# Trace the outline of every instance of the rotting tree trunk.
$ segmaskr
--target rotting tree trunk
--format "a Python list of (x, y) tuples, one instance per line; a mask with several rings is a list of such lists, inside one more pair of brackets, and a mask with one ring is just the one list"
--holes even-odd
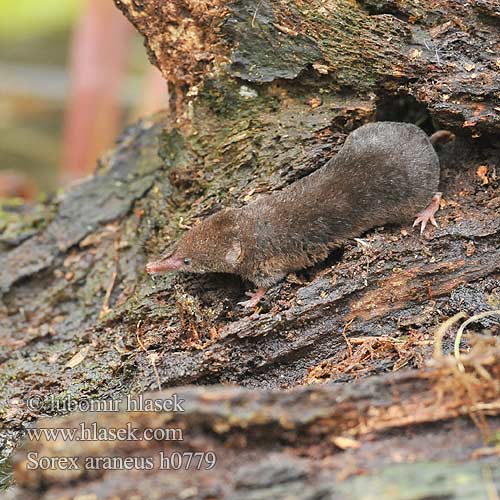
[[(307, 388), (311, 401), (328, 394), (328, 418), (336, 419), (334, 404), (343, 392), (362, 398), (365, 390), (372, 394), (367, 404), (356, 407), (358, 420), (379, 422), (377, 446), (370, 448), (369, 435), (344, 425), (310, 423), (305, 442), (290, 438), (280, 426), (261, 426), (257, 458), (272, 460), (278, 440), (290, 453), (322, 458), (315, 471), (339, 470), (338, 448), (357, 448), (353, 467), (340, 477), (368, 471), (402, 460), (470, 459), (482, 438), (462, 416), (470, 414), (487, 435), (498, 425), (498, 375), (497, 344), (482, 344), (490, 361), (472, 360), (466, 369), (483, 375), (464, 383), (456, 371), (426, 380), (431, 394), (440, 397), (461, 381), (473, 392), (458, 390), (458, 401), (413, 420), (389, 424), (394, 406), (384, 405), (380, 383), (400, 394), (401, 415), (420, 401), (430, 401), (424, 386), (400, 383), (425, 377), (424, 363), (433, 356), (433, 332), (446, 318), (462, 311), (470, 315), (498, 307), (500, 203), (497, 180), (500, 128), (500, 34), (498, 5), (489, 1), (357, 2), (253, 1), (125, 0), (116, 3), (144, 36), (150, 57), (168, 80), (173, 94), (172, 113), (159, 114), (128, 129), (111, 154), (103, 159), (95, 176), (33, 210), (14, 208), (2, 211), (0, 308), (3, 448), (7, 453), (36, 413), (25, 406), (32, 395), (45, 402), (39, 412), (53, 413), (48, 396), (100, 399), (179, 385), (230, 382), (249, 387), (256, 423), (271, 397), (284, 412), (283, 422), (295, 422), (304, 406), (287, 405), (306, 390), (278, 390), (321, 381), (343, 382)], [(408, 228), (379, 228), (365, 235), (369, 245), (348, 244), (324, 264), (288, 279), (272, 289), (257, 320), (250, 320), (236, 305), (245, 287), (233, 276), (167, 276), (152, 283), (142, 270), (146, 260), (174, 241), (188, 225), (225, 205), (240, 206), (259, 193), (278, 189), (323, 165), (337, 151), (349, 131), (371, 119), (413, 120), (429, 132), (436, 126), (449, 128), (458, 136), (455, 144), (443, 152), (442, 187), (446, 203), (439, 215), (440, 228), (420, 237)], [(311, 477), (294, 463), (270, 475), (268, 487), (290, 472), (279, 495), (298, 498)], [(210, 480), (216, 497), (229, 493), (223, 486), (224, 471), (235, 472), (242, 463), (225, 465), (217, 476), (194, 476), (180, 486), (203, 489), (201, 482)], [(431, 443), (442, 435), (443, 420), (455, 419), (454, 441), (467, 443), (439, 456)], [(186, 415), (187, 449), (210, 438), (210, 431)], [(205, 387), (191, 395), (225, 402), (224, 389)], [(20, 496), (41, 485), (19, 473)], [(80, 484), (80, 495), (107, 480), (115, 478), (101, 473), (92, 484)], [(262, 472), (249, 470), (244, 488), (255, 488)], [(44, 477), (48, 497), (57, 496), (58, 480)], [(348, 479), (344, 487), (355, 498), (362, 485)], [(403, 375), (370, 376), (404, 367), (415, 370)], [(268, 490), (241, 498), (282, 498)], [(478, 323), (489, 332), (496, 332), (494, 317)], [(216, 419), (214, 405), (201, 412), (202, 420)], [(440, 483), (424, 493), (431, 497), (448, 490)], [(380, 458), (386, 445), (405, 452)], [(237, 448), (238, 435), (217, 454)], [(335, 439), (345, 433), (356, 438), (356, 443)], [(351, 385), (352, 379), (365, 377), (362, 385)], [(425, 481), (432, 485), (433, 476), (422, 473)], [(438, 422), (422, 430), (417, 424)], [(406, 442), (410, 432), (416, 442)]]
[[(27, 457), (19, 452), (16, 472), (19, 482), (31, 491), (40, 491), (45, 483), (52, 486), (44, 498), (93, 496), (98, 499), (133, 495), (138, 498), (218, 498), (245, 499), (382, 498), (387, 499), (444, 497), (469, 499), (486, 498), (487, 488), (481, 470), (490, 472), (489, 484), (500, 483), (500, 470), (487, 447), (476, 449), (481, 433), (471, 422), (455, 418), (464, 413), (479, 414), (479, 406), (474, 404), (464, 407), (464, 386), (474, 387), (478, 399), (484, 402), (498, 394), (499, 362), (499, 341), (490, 345), (497, 348), (496, 356), (487, 355), (483, 346), (477, 345), (474, 359), (498, 379), (484, 386), (477, 377), (468, 374), (459, 382), (455, 367), (444, 364), (430, 369), (376, 377), (351, 385), (302, 387), (289, 392), (275, 391), (251, 391), (240, 388), (176, 389), (177, 402), (184, 402), (183, 413), (171, 414), (156, 412), (112, 412), (93, 414), (75, 413), (68, 417), (41, 420), (39, 427), (78, 429), (83, 421), (88, 427), (96, 420), (100, 428), (124, 428), (130, 422), (139, 436), (148, 429), (182, 429), (186, 441), (154, 442), (138, 447), (136, 442), (66, 442), (42, 440), (30, 443), (29, 449), (41, 456), (78, 457), (82, 468), (72, 472), (26, 471)], [(171, 457), (189, 450), (213, 453), (204, 460), (217, 462), (216, 468), (188, 473), (177, 470), (163, 470), (152, 472), (95, 471), (95, 481), (88, 482), (84, 464), (96, 456), (127, 458), (139, 464), (148, 459), (158, 467), (162, 456)], [(354, 478), (343, 483), (341, 479), (373, 469), (373, 455), (378, 456), (379, 475)], [(400, 464), (418, 457), (429, 457), (428, 443), (432, 443), (432, 463)], [(144, 395), (146, 400), (159, 398), (167, 402), (173, 395), (158, 392)], [(450, 456), (463, 462), (469, 458), (474, 452), (477, 462), (449, 464)], [(499, 401), (493, 401), (487, 406), (490, 413), (500, 411)], [(435, 427), (417, 425), (438, 421)], [(452, 424), (445, 421), (454, 417)], [(398, 438), (404, 431), (405, 439)]]

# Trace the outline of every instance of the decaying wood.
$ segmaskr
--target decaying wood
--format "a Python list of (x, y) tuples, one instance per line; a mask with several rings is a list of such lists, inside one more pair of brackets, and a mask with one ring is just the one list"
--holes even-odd
[[(471, 459), (473, 450), (491, 446), (481, 442), (480, 430), (486, 411), (498, 418), (498, 389), (477, 366), (470, 366), (476, 377), (470, 391), (453, 392), (458, 375), (448, 366), (425, 368), (434, 351), (434, 332), (448, 318), (462, 312), (469, 316), (499, 307), (499, 231), (500, 29), (494, 1), (310, 1), (117, 0), (117, 4), (144, 36), (148, 53), (172, 87), (173, 108), (129, 127), (99, 166), (95, 176), (36, 207), (6, 207), (0, 213), (0, 374), (2, 449), (7, 456), (36, 415), (27, 408), (28, 397), (40, 398), (42, 412), (52, 414), (49, 396), (102, 399), (187, 384), (208, 386), (187, 391), (194, 408), (184, 422), (191, 430), (190, 447), (213, 442), (224, 464), (217, 475), (168, 475), (176, 486), (221, 497), (230, 490), (233, 498), (271, 498), (281, 473), (288, 477), (279, 494), (299, 497), (313, 477), (329, 475), (329, 460), (341, 478), (398, 462), (397, 453), (386, 460), (382, 450), (393, 444), (406, 462), (433, 457), (434, 439), (446, 450), (437, 459)], [(197, 220), (225, 206), (240, 206), (262, 193), (278, 189), (320, 167), (337, 152), (350, 130), (375, 118), (416, 121), (429, 133), (434, 126), (452, 129), (458, 140), (441, 151), (444, 201), (438, 215), (439, 229), (431, 228), (422, 238), (408, 226), (377, 228), (331, 255), (327, 262), (288, 278), (270, 291), (255, 319), (236, 306), (247, 286), (232, 276), (166, 276), (153, 281), (144, 274), (144, 263), (172, 243)], [(247, 400), (263, 411), (282, 411), (281, 420), (253, 427), (259, 438), (256, 457), (288, 465), (269, 474), (266, 496), (248, 493), (261, 475), (250, 451), (239, 459), (235, 450), (242, 434), (214, 436), (201, 422), (230, 421), (230, 416), (216, 413), (224, 399), (236, 415)], [(310, 408), (324, 408), (326, 422), (306, 421), (302, 440), (280, 427), (307, 414), (307, 398), (320, 398)], [(352, 469), (341, 471), (337, 437), (359, 441), (366, 454), (358, 463), (353, 449)], [(329, 477), (326, 487), (346, 498), (367, 487), (360, 477), (337, 490)], [(499, 334), (495, 317), (484, 318), (471, 326), (485, 335)], [(484, 343), (485, 355), (494, 359), (485, 371), (498, 380), (497, 345)], [(126, 488), (136, 476), (118, 480), (110, 473), (97, 488)], [(354, 403), (354, 420), (342, 423), (343, 407), (336, 398)], [(244, 471), (226, 489), (219, 479), (238, 466)], [(58, 495), (59, 479), (41, 475), (32, 486), (54, 482), (52, 499)], [(453, 448), (443, 446), (446, 425), (455, 429)], [(450, 352), (456, 325), (443, 337), (444, 354)], [(229, 382), (250, 388), (229, 390), (210, 385)], [(26, 498), (32, 481), (18, 472)], [(431, 400), (441, 386), (442, 407)], [(344, 385), (300, 387), (325, 381)], [(309, 497), (321, 497), (321, 483)], [(409, 371), (370, 377), (402, 368)], [(406, 443), (403, 431), (416, 437)]]
[[(333, 478), (347, 478), (367, 466), (370, 454), (388, 445), (386, 455), (408, 459), (417, 448), (420, 461), (433, 460), (436, 470), (443, 466), (438, 462), (457, 455), (470, 459), (477, 450), (487, 453), (481, 441), (499, 428), (500, 419), (488, 419), (487, 415), (500, 415), (500, 343), (495, 339), (477, 339), (470, 352), (463, 360), (467, 372), (460, 373), (453, 358), (438, 358), (426, 369), (370, 378), (357, 383), (334, 385), (313, 385), (286, 391), (253, 391), (237, 387), (212, 389), (200, 388), (176, 389), (174, 393), (183, 411), (171, 412), (127, 412), (130, 404), (122, 401), (122, 411), (75, 413), (67, 417), (42, 419), (37, 428), (80, 430), (83, 423), (89, 430), (94, 421), (102, 429), (135, 428), (139, 437), (147, 429), (182, 429), (182, 440), (150, 441), (146, 447), (131, 441), (93, 441), (33, 440), (17, 453), (15, 465), (19, 498), (25, 498), (26, 491), (37, 491), (47, 484), (52, 486), (38, 498), (56, 498), (60, 493), (69, 496), (96, 495), (100, 500), (128, 493), (138, 479), (128, 471), (92, 471), (93, 477), (89, 482), (88, 457), (134, 457), (139, 462), (147, 457), (151, 459), (152, 469), (142, 476), (143, 487), (137, 490), (136, 498), (165, 498), (193, 488), (193, 478), (184, 472), (161, 470), (160, 452), (167, 456), (180, 452), (210, 450), (217, 456), (218, 464), (213, 470), (190, 470), (197, 475), (195, 496), (202, 499), (212, 494), (229, 498), (311, 498), (299, 492), (300, 488), (323, 492), (323, 499), (346, 492)], [(491, 484), (500, 486), (500, 478), (495, 449), (490, 448), (491, 456), (470, 467), (467, 473), (475, 482), (472, 493), (467, 487), (453, 498), (481, 497), (487, 491), (484, 481), (478, 481), (478, 470), (492, 470)], [(49, 456), (78, 457), (79, 468), (70, 471), (46, 470), (27, 471), (28, 453)], [(416, 469), (424, 491), (443, 494), (450, 492), (445, 477), (427, 476), (424, 470)], [(431, 438), (429, 430), (421, 425), (440, 422), (431, 439), (442, 443), (445, 430), (444, 445), (418, 447), (419, 440), (424, 443)], [(455, 424), (461, 431), (451, 431), (447, 421), (462, 416), (470, 417), (481, 423), (475, 428), (460, 418)], [(400, 468), (401, 477), (391, 498), (401, 498), (401, 492), (407, 485), (406, 470)], [(173, 399), (170, 391), (144, 394), (144, 401)], [(376, 478), (368, 476), (364, 481), (376, 488)], [(406, 445), (395, 438), (404, 432)], [(450, 474), (463, 473), (461, 466)], [(263, 483), (263, 470), (268, 479)]]
[(298, 81), (312, 67), (314, 78), (326, 86), (335, 86), (353, 91), (412, 95), (427, 106), (433, 116), (446, 126), (464, 128), (474, 135), (486, 132), (497, 134), (500, 126), (500, 111), (499, 10), (497, 2), (478, 0), (467, 2), (425, 0), (421, 1), (365, 0), (354, 2), (343, 0), (312, 1), (242, 0), (227, 2), (220, 0), (176, 0), (166, 3), (159, 0), (116, 0), (117, 4), (144, 36), (152, 62), (158, 66), (167, 80), (181, 92), (205, 82), (207, 75), (223, 66), (228, 74), (246, 81), (260, 83), (285, 79)]

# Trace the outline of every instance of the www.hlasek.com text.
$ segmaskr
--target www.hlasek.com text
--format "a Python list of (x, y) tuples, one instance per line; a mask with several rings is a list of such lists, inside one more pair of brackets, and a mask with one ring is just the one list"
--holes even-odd
[(27, 435), (30, 440), (35, 441), (45, 440), (46, 441), (56, 441), (60, 440), (65, 441), (183, 441), (184, 438), (182, 428), (142, 428), (132, 427), (132, 423), (128, 423), (123, 427), (118, 428), (110, 427), (99, 427), (96, 421), (89, 424), (82, 422), (76, 428), (35, 428), (27, 429)]

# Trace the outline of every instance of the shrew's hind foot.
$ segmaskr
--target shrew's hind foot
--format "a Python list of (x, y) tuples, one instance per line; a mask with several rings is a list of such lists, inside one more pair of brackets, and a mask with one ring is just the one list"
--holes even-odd
[(429, 222), (436, 227), (439, 227), (434, 217), (435, 213), (438, 211), (442, 195), (441, 191), (434, 194), (431, 202), (425, 209), (418, 213), (417, 212), (416, 218), (413, 224), (413, 228), (419, 224), (421, 224), (420, 234), (423, 234), (427, 224)]
[(239, 302), (238, 305), (242, 305), (245, 309), (249, 309), (255, 307), (262, 298), (263, 298), (267, 291), (266, 288), (260, 287), (254, 292), (245, 292), (246, 295), (250, 297), (250, 299), (246, 301)]

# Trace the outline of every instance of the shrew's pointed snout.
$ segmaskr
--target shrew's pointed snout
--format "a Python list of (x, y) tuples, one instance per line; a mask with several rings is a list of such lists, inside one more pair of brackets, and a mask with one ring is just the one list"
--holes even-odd
[(174, 271), (181, 269), (182, 265), (182, 260), (173, 256), (169, 256), (171, 257), (157, 259), (159, 260), (149, 262), (145, 267), (145, 269), (148, 274), (152, 274), (165, 272)]

